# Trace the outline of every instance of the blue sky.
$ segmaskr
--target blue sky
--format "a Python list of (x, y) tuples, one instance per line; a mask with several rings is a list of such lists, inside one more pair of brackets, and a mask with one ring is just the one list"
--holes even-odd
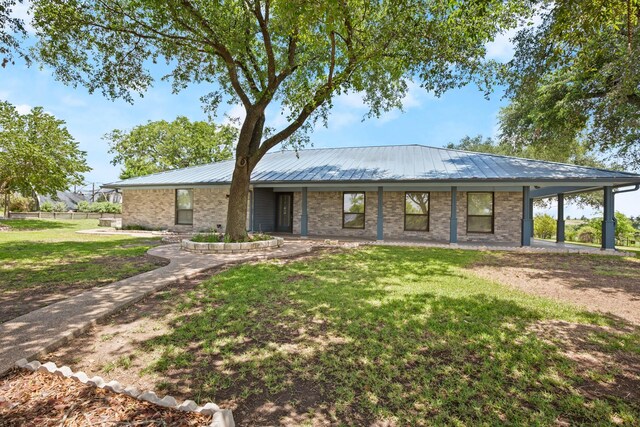
[[(19, 62), (15, 65), (0, 70), (0, 100), (6, 100), (17, 106), (22, 113), (32, 107), (41, 106), (48, 112), (65, 121), (69, 130), (87, 153), (88, 164), (94, 169), (86, 175), (86, 182), (106, 183), (118, 179), (119, 167), (111, 165), (107, 142), (101, 136), (114, 129), (128, 129), (151, 120), (172, 120), (180, 114), (194, 120), (206, 119), (199, 98), (208, 91), (207, 87), (192, 87), (173, 96), (169, 83), (157, 81), (154, 86), (132, 105), (122, 101), (109, 101), (99, 93), (89, 94), (84, 87), (73, 88), (56, 81), (50, 69), (33, 66), (29, 68)], [(443, 146), (450, 142), (456, 142), (466, 135), (494, 136), (497, 129), (496, 117), (501, 106), (506, 105), (499, 87), (488, 101), (477, 88), (471, 86), (448, 92), (438, 99), (414, 84), (410, 84), (409, 91), (404, 100), (404, 112), (392, 111), (377, 119), (361, 120), (367, 111), (358, 93), (339, 96), (335, 101), (327, 128), (317, 127), (311, 138), (314, 147), (377, 145), (414, 143), (435, 146)], [(488, 56), (500, 60), (508, 60), (512, 53), (510, 40), (512, 32), (500, 36), (487, 46)], [(637, 192), (620, 195), (616, 199), (616, 209), (628, 215), (640, 215), (640, 197)], [(239, 106), (222, 104), (216, 121), (220, 122), (242, 115)], [(590, 210), (582, 211), (575, 207), (568, 207), (565, 212), (571, 217), (596, 214)], [(28, 18), (23, 7), (16, 12)]]

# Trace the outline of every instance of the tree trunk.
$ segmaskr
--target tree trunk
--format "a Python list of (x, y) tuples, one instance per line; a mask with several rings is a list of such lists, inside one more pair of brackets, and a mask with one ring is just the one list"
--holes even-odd
[(9, 217), (10, 199), (10, 192), (8, 191), (6, 191), (4, 195), (5, 200), (4, 217), (6, 219), (10, 218)]
[(259, 161), (261, 156), (257, 153), (261, 143), (264, 125), (265, 121), (264, 112), (257, 113), (248, 111), (246, 119), (239, 137), (238, 145), (236, 149), (236, 161), (230, 189), (229, 198), (226, 229), (225, 233), (227, 237), (233, 241), (238, 241), (246, 237), (247, 233), (247, 208), (251, 174), (255, 166)]
[(242, 240), (247, 234), (247, 229), (246, 225), (247, 219), (247, 201), (249, 192), (250, 178), (251, 171), (248, 162), (245, 161), (243, 166), (242, 161), (237, 160), (234, 171), (229, 196), (226, 229), (226, 235), (233, 241)]

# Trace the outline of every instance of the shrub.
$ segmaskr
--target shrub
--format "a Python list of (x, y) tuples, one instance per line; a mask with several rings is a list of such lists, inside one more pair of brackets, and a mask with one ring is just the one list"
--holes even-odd
[(52, 202), (46, 201), (47, 202), (43, 202), (40, 206), (40, 211), (43, 212), (53, 212), (53, 204)]
[(547, 214), (537, 214), (534, 219), (534, 236), (538, 238), (549, 239), (555, 236), (556, 232), (557, 224), (554, 218)]
[(270, 240), (274, 237), (264, 234), (260, 233), (252, 234), (248, 234), (244, 239), (238, 240), (233, 240), (233, 241), (223, 234), (214, 232), (210, 233), (200, 233), (193, 236), (190, 240), (194, 242), (207, 243), (216, 243), (220, 242), (231, 243), (237, 243)]
[(159, 231), (163, 230), (162, 228), (158, 228), (150, 227), (142, 225), (134, 224), (130, 224), (121, 227), (121, 230), (130, 230), (151, 231)]
[(596, 241), (596, 238), (601, 234), (595, 228), (589, 225), (584, 225), (577, 230), (577, 237), (578, 241), (585, 243), (592, 243)]
[(23, 196), (19, 194), (13, 194), (10, 199), (9, 210), (13, 212), (26, 212), (30, 211), (33, 204), (33, 200), (31, 198)]
[(80, 201), (78, 204), (78, 212), (104, 213), (122, 213), (122, 205), (118, 203), (104, 202), (94, 202)]
[(79, 201), (77, 204), (77, 211), (80, 212), (90, 212), (89, 207), (90, 209), (90, 203), (86, 201)]

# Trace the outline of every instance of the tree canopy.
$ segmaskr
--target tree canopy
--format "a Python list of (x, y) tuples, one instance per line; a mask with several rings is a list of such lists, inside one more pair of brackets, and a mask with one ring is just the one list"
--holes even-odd
[(8, 64), (13, 62), (16, 54), (25, 58), (29, 62), (28, 58), (20, 48), (20, 39), (26, 35), (25, 24), (20, 18), (15, 16), (14, 9), (17, 4), (23, 3), (23, 0), (0, 0), (0, 66), (4, 67)]
[(516, 37), (515, 56), (509, 65), (507, 94), (512, 103), (501, 113), (502, 136), (515, 145), (557, 147), (573, 144), (575, 140), (584, 141), (588, 147), (616, 154), (620, 163), (625, 163), (627, 167), (640, 168), (640, 34), (638, 23), (640, 16), (640, 0), (614, 0), (605, 2), (590, 0), (543, 0), (538, 5), (541, 24), (521, 30)]
[(47, 113), (40, 107), (33, 108), (28, 114), (19, 114), (15, 107), (7, 102), (0, 102), (0, 173), (0, 193), (19, 192), (26, 195), (35, 193), (50, 194), (68, 189), (72, 185), (83, 183), (83, 173), (90, 170), (85, 159), (86, 153), (80, 150), (77, 143), (65, 127), (64, 122)]
[[(401, 105), (410, 78), (438, 95), (449, 89), (473, 82), (488, 91), (494, 76), (494, 64), (485, 60), (485, 44), (500, 31), (517, 25), (518, 18), (530, 12), (530, 0), (488, 0), (480, 2), (415, 0), (411, 1), (332, 0), (328, 1), (240, 0), (209, 1), (201, 0), (142, 0), (134, 2), (115, 0), (92, 1), (86, 0), (34, 0), (34, 22), (40, 41), (37, 50), (38, 58), (55, 69), (57, 78), (68, 84), (85, 86), (91, 91), (100, 90), (106, 97), (132, 100), (133, 94), (144, 92), (153, 82), (152, 65), (164, 60), (169, 71), (165, 77), (177, 92), (195, 82), (211, 89), (202, 94), (206, 107), (213, 111), (222, 100), (240, 103), (247, 113), (240, 126), (235, 154), (236, 162), (230, 192), (226, 231), (233, 240), (245, 234), (245, 217), (251, 172), (267, 151), (283, 142), (299, 146), (307, 141), (307, 133), (316, 119), (327, 119), (333, 96), (350, 91), (362, 92), (373, 116)], [(280, 127), (266, 123), (266, 109), (273, 104), (285, 112), (287, 123)]]
[(109, 142), (110, 148), (109, 152), (115, 155), (111, 163), (115, 165), (122, 165), (120, 178), (124, 179), (174, 169), (204, 164), (232, 158), (233, 144), (237, 137), (237, 131), (234, 127), (226, 125), (217, 125), (211, 122), (197, 121), (191, 122), (188, 118), (181, 116), (170, 122), (162, 120), (150, 122), (135, 127), (128, 131), (115, 129), (103, 137)]

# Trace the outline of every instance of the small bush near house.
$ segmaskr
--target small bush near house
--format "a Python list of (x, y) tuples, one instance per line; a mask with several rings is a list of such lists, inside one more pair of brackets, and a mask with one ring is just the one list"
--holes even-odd
[(551, 216), (547, 214), (537, 214), (534, 219), (534, 235), (536, 238), (549, 239), (555, 236), (556, 232), (557, 224), (555, 219)]
[(40, 211), (45, 212), (64, 212), (68, 211), (68, 209), (67, 205), (63, 202), (56, 202), (54, 203), (47, 201), (40, 205)]
[(134, 224), (131, 224), (121, 227), (121, 230), (129, 230), (150, 231), (160, 231), (164, 230), (162, 228), (158, 228), (150, 227), (142, 225)]
[(245, 239), (236, 241), (233, 241), (223, 234), (217, 233), (200, 233), (189, 239), (194, 242), (207, 243), (216, 243), (220, 242), (229, 243), (235, 243), (270, 240), (274, 237), (264, 234), (260, 233), (252, 234), (247, 235)]
[(78, 204), (78, 212), (104, 213), (122, 213), (122, 208), (121, 204), (117, 203), (105, 202), (94, 202), (80, 201)]

